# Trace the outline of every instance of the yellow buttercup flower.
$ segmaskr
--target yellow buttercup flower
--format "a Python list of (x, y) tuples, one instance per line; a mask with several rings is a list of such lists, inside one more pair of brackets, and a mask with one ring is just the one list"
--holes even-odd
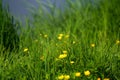
[(70, 78), (70, 76), (68, 75), (64, 75), (64, 80), (69, 80)]
[(88, 70), (83, 72), (85, 73), (84, 74), (85, 76), (89, 76), (90, 75), (90, 71)]
[(111, 80), (109, 78), (105, 78), (102, 80)]
[(97, 78), (97, 80), (101, 80), (101, 78)]
[(74, 41), (71, 43), (75, 44), (77, 42)]
[(63, 38), (60, 36), (58, 36), (58, 40), (61, 40)]
[(95, 47), (95, 44), (91, 44), (91, 47)]
[(116, 40), (116, 44), (120, 44), (120, 41), (118, 40)]
[(28, 50), (28, 48), (26, 48), (25, 47), (24, 52), (27, 52)]
[(81, 75), (81, 73), (80, 72), (76, 72), (75, 75), (76, 77), (80, 77)]
[(48, 36), (49, 35), (45, 34), (44, 37), (47, 38)]
[(58, 79), (60, 80), (64, 79), (64, 75), (60, 75), (59, 77), (58, 75)]
[(74, 61), (70, 61), (71, 64), (74, 64)]
[(63, 34), (62, 33), (57, 36), (62, 37), (63, 37)]
[(58, 58), (61, 59), (65, 58), (66, 56), (67, 58), (67, 54), (60, 54)]

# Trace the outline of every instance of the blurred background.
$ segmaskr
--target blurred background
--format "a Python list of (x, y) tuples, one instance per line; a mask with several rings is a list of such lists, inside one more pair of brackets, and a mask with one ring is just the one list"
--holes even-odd
[[(3, 0), (3, 4), (4, 8), (7, 7), (9, 7), (9, 12), (20, 21), (24, 24), (25, 24), (25, 19), (28, 18), (32, 19), (32, 15), (31, 17), (32, 12), (36, 12), (39, 10), (37, 10), (41, 5), (43, 8), (43, 9), (46, 13), (50, 12), (51, 8), (50, 10), (50, 6), (52, 8), (56, 8), (57, 10), (59, 9), (61, 11), (65, 11), (68, 7), (69, 9), (67, 1), (69, 0)], [(80, 7), (84, 5), (85, 6), (87, 4), (91, 3), (96, 6), (99, 0), (81, 0), (81, 5), (78, 3), (79, 8)], [(78, 0), (70, 0), (74, 3)], [(37, 11), (34, 11), (35, 10)], [(57, 14), (57, 11), (56, 12)]]

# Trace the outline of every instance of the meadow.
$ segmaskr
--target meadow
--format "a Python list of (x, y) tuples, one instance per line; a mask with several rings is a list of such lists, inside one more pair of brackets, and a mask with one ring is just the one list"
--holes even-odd
[[(92, 4), (88, 4), (87, 6), (82, 5), (79, 0), (78, 0), (74, 3), (69, 0), (67, 0), (69, 8), (62, 12), (59, 10), (57, 10), (57, 17), (56, 14), (55, 9), (51, 5), (46, 7), (52, 8), (51, 13), (46, 14), (40, 8), (36, 13), (32, 14), (35, 20), (31, 21), (32, 25), (30, 25), (30, 21), (26, 19), (26, 25), (20, 25), (24, 27), (19, 28), (21, 32), (20, 33), (19, 37), (20, 37), (19, 47), (20, 48), (14, 51), (4, 50), (4, 46), (0, 45), (0, 79), (3, 80), (120, 80), (120, 15), (119, 0), (101, 0), (101, 2), (96, 6)], [(46, 15), (47, 17), (43, 17), (43, 15)], [(82, 8), (78, 6), (83, 6)]]

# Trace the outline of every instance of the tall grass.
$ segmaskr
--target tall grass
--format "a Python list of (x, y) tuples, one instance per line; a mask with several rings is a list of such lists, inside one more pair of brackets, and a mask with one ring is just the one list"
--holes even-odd
[(60, 12), (58, 17), (57, 15), (57, 18), (54, 14), (53, 16), (55, 7), (54, 8), (52, 14), (46, 14), (47, 18), (47, 19), (42, 16), (45, 14), (40, 7), (39, 11), (35, 14), (33, 15), (34, 17), (33, 25), (31, 25), (35, 27), (30, 27), (29, 22), (25, 23), (27, 24), (25, 29), (22, 29), (20, 37), (20, 45), (19, 52), (12, 52), (10, 53), (14, 55), (11, 55), (6, 58), (2, 56), (0, 56), (0, 79), (6, 79), (27, 80), (57, 80), (61, 79), (68, 80), (80, 80), (78, 79), (85, 80), (119, 80), (120, 78), (119, 76), (120, 72), (120, 39), (119, 41), (120, 35), (119, 14), (119, 8), (117, 4), (116, 4), (118, 0), (114, 0), (112, 3), (108, 0), (102, 1), (97, 5), (100, 5), (96, 7), (93, 5), (89, 4), (86, 6), (81, 7), (77, 7), (77, 4), (82, 5), (80, 1), (76, 0), (78, 2), (74, 3), (69, 0), (67, 0), (69, 8), (62, 13)]

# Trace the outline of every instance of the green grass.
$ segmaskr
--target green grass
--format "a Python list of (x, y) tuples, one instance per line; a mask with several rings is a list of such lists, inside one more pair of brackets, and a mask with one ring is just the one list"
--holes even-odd
[[(28, 22), (26, 28), (21, 30), (19, 49), (19, 51), (14, 52), (8, 52), (10, 51), (3, 52), (3, 49), (1, 45), (0, 48), (1, 52), (0, 57), (0, 79), (3, 80), (15, 79), (16, 80), (58, 80), (63, 74), (64, 78), (71, 78), (68, 80), (96, 80), (101, 77), (101, 80), (105, 80), (106, 77), (107, 79), (106, 80), (120, 80), (119, 73), (120, 75), (120, 25), (118, 24), (119, 20), (119, 16), (118, 15), (120, 11), (118, 6), (116, 5), (113, 6), (114, 2), (110, 4), (109, 0), (103, 4), (101, 2), (100, 7), (94, 7), (90, 4), (86, 7), (82, 7), (80, 11), (75, 5), (70, 2), (69, 3), (70, 8), (72, 11), (65, 10), (67, 11), (63, 13), (60, 13), (60, 16), (56, 17), (52, 15), (48, 14), (49, 18), (45, 19), (40, 15), (39, 10), (34, 17), (33, 27), (30, 27)], [(74, 73), (79, 72), (82, 74), (78, 77), (76, 77)], [(87, 77), (84, 73), (86, 71), (90, 71), (90, 76), (88, 73)], [(116, 10), (116, 12), (110, 13), (111, 10)], [(72, 60), (75, 63), (71, 63)], [(114, 0), (117, 1), (119, 0)], [(114, 14), (115, 16), (112, 15)], [(61, 55), (62, 57), (59, 56)]]

